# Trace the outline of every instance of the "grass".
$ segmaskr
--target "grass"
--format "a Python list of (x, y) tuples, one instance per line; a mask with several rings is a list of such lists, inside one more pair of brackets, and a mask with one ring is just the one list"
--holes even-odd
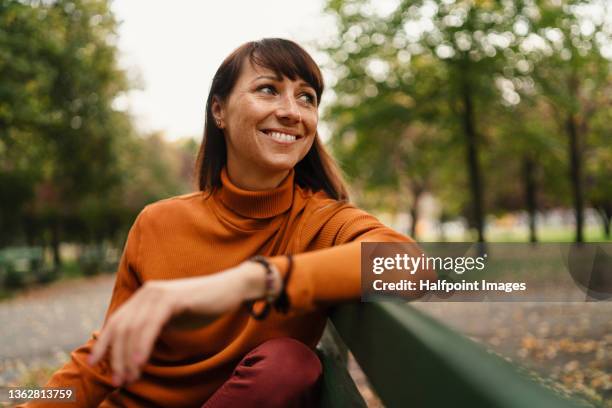
[[(498, 228), (492, 227), (486, 229), (485, 236), (488, 242), (513, 242), (511, 243), (529, 242), (529, 233), (527, 229), (511, 228)], [(539, 242), (564, 243), (570, 243), (575, 241), (575, 232), (573, 228), (567, 227), (541, 227), (537, 229), (537, 238)], [(601, 227), (597, 226), (588, 226), (583, 229), (583, 234), (585, 242), (612, 242), (612, 237), (606, 238)], [(471, 242), (477, 240), (474, 231), (466, 234), (447, 236), (445, 241), (452, 242)], [(431, 234), (418, 237), (421, 242), (440, 242), (439, 235)]]
[[(549, 227), (545, 228), (540, 228), (537, 232), (537, 236), (540, 242), (565, 242), (569, 243), (574, 242), (575, 236), (575, 232), (573, 229), (557, 227)], [(491, 241), (509, 242), (527, 242), (529, 238), (528, 231), (491, 231), (490, 238)], [(605, 237), (601, 228), (593, 226), (591, 226), (584, 229), (584, 238), (585, 242), (612, 242), (612, 239)]]

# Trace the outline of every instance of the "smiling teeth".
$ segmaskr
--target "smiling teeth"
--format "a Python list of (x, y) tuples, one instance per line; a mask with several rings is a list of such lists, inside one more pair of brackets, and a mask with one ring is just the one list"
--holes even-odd
[(296, 140), (298, 138), (295, 136), (277, 132), (270, 132), (269, 135), (270, 136), (275, 139), (279, 141), (286, 142), (292, 142)]

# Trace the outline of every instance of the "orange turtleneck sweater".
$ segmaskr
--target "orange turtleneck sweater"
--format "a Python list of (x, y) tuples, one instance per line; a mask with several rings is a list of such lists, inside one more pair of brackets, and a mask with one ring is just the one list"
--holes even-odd
[[(91, 368), (86, 361), (99, 332), (95, 332), (85, 344), (71, 353), (71, 360), (52, 376), (46, 387), (75, 387), (76, 403), (61, 403), (62, 407), (200, 407), (229, 376), (241, 358), (260, 343), (272, 338), (286, 336), (295, 338), (312, 347), (317, 344), (326, 323), (326, 305), (360, 298), (360, 241), (413, 241), (383, 225), (373, 216), (349, 204), (331, 199), (323, 192), (313, 192), (295, 185), (293, 171), (276, 189), (265, 191), (245, 191), (232, 184), (224, 170), (222, 174), (222, 187), (211, 195), (197, 192), (160, 201), (144, 208), (131, 228), (118, 270), (112, 296), (104, 321), (147, 280), (185, 278), (211, 274), (235, 266), (256, 254), (266, 255), (279, 269), (282, 274), (286, 274), (286, 253), (294, 253), (294, 268), (287, 289), (292, 308), (287, 315), (272, 311), (264, 321), (256, 321), (250, 317), (246, 308), (223, 315), (204, 327), (180, 330), (162, 330), (149, 359), (142, 369), (141, 379), (117, 389), (111, 382), (112, 373), (108, 356)], [(41, 403), (28, 403), (26, 407), (49, 406)]]

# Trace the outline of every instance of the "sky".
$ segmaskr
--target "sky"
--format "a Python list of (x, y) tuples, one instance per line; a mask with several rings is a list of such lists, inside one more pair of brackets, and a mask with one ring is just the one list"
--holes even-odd
[(261, 0), (257, 2), (241, 0), (223, 0), (216, 2), (189, 0), (158, 0), (154, 1), (136, 0), (114, 0), (112, 8), (121, 24), (119, 30), (120, 65), (139, 83), (139, 88), (115, 100), (115, 107), (129, 110), (133, 115), (138, 129), (144, 132), (161, 131), (168, 140), (190, 137), (200, 139), (203, 131), (205, 103), (213, 75), (223, 59), (237, 47), (245, 42), (266, 37), (283, 37), (296, 41), (307, 49), (320, 64), (320, 56), (312, 46), (318, 38), (333, 34), (333, 19), (323, 13), (323, 0)]
[[(190, 137), (200, 140), (203, 130), (205, 103), (213, 75), (223, 59), (237, 47), (245, 42), (266, 37), (282, 37), (294, 40), (306, 48), (320, 65), (325, 55), (316, 52), (316, 42), (337, 36), (333, 17), (323, 13), (323, 0), (262, 0), (258, 1), (238, 0), (223, 0), (216, 2), (200, 0), (114, 0), (111, 7), (120, 22), (119, 33), (120, 64), (140, 87), (115, 100), (115, 108), (130, 111), (140, 132), (160, 131), (168, 140)], [(397, 0), (377, 0), (375, 13), (384, 15), (395, 8)], [(321, 122), (319, 126), (319, 133), (325, 141), (328, 133), (326, 124)], [(331, 73), (323, 70), (324, 77), (329, 84)], [(330, 96), (323, 94), (323, 109)], [(595, 3), (604, 4), (609, 0), (596, 0)], [(423, 29), (414, 23), (410, 28)], [(612, 47), (608, 47), (608, 54), (612, 53)], [(612, 19), (612, 12), (606, 18)]]

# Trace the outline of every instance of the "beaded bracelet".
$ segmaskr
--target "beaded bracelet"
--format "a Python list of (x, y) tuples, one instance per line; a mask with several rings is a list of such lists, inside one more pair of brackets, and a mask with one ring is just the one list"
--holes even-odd
[[(259, 263), (266, 269), (266, 294), (262, 298), (246, 302), (250, 315), (257, 320), (264, 320), (270, 312), (271, 303), (277, 311), (286, 314), (290, 307), (290, 301), (286, 290), (293, 267), (293, 258), (291, 254), (287, 254), (288, 264), (288, 271), (283, 279), (281, 289), (279, 294), (274, 302), (273, 286), (274, 284), (273, 272), (269, 263), (265, 257), (258, 255), (250, 259), (251, 261)], [(255, 301), (265, 299), (265, 303), (263, 308), (258, 314), (254, 309)]]
[[(250, 315), (257, 320), (263, 320), (269, 313), (271, 304), (274, 300), (273, 288), (274, 284), (274, 280), (272, 268), (266, 258), (260, 255), (256, 255), (249, 260), (258, 263), (264, 266), (266, 272), (265, 279), (265, 295), (261, 298), (249, 301), (246, 302)], [(254, 305), (257, 300), (265, 300), (264, 308), (258, 314), (254, 309)]]

